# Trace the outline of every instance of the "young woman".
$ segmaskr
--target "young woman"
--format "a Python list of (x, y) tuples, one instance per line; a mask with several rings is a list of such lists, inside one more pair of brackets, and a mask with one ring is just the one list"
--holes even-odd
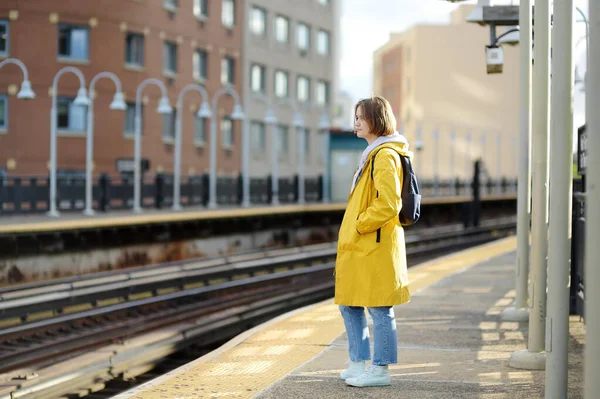
[[(400, 155), (412, 157), (405, 138), (396, 132), (396, 122), (390, 104), (382, 97), (373, 97), (359, 101), (355, 108), (355, 132), (357, 136), (366, 140), (368, 144), (362, 155), (360, 164), (354, 176), (346, 210), (339, 233), (335, 274), (335, 303), (339, 305), (349, 342), (349, 367), (340, 374), (349, 386), (381, 386), (390, 384), (389, 364), (397, 363), (397, 339), (395, 315), (393, 306), (409, 302), (409, 295), (404, 232), (399, 220), (399, 213), (402, 206), (401, 193), (403, 172)], [(370, 360), (369, 332), (364, 309), (366, 307), (373, 320), (374, 349), (372, 365), (365, 369), (365, 361)]]

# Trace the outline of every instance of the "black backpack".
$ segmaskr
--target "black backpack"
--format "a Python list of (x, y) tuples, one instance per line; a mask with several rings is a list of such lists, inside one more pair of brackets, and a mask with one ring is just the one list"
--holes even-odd
[[(403, 169), (403, 177), (401, 197), (402, 199), (402, 207), (399, 213), (399, 219), (402, 226), (409, 226), (415, 224), (418, 220), (420, 216), (420, 211), (421, 195), (420, 195), (416, 176), (413, 169), (409, 158), (400, 154), (399, 154)], [(373, 179), (374, 165), (376, 154), (376, 152), (371, 161), (371, 179)]]

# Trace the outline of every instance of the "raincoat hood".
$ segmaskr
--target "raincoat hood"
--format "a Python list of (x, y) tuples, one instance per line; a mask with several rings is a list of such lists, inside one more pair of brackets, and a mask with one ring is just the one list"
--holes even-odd
[(401, 135), (398, 131), (394, 134), (389, 136), (380, 136), (370, 144), (367, 147), (362, 154), (360, 163), (354, 175), (350, 192), (352, 193), (355, 187), (357, 182), (361, 175), (365, 165), (370, 158), (374, 153), (382, 148), (389, 148), (393, 149), (400, 154), (408, 157), (412, 159), (413, 155), (412, 151), (409, 151), (409, 146), (408, 141), (405, 136)]

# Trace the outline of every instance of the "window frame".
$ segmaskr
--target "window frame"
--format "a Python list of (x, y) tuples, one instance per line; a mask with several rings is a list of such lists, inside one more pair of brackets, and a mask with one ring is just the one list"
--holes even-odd
[[(62, 23), (57, 25), (57, 58), (59, 59), (71, 61), (90, 61), (90, 31), (88, 26), (77, 24)], [(73, 30), (80, 30), (85, 31), (86, 35), (85, 52), (85, 58), (74, 57), (73, 55), (65, 55), (60, 53), (61, 47), (60, 39), (61, 37), (61, 31), (66, 28), (70, 29), (69, 30), (69, 41), (68, 46), (70, 52), (72, 49), (72, 40), (71, 36)]]

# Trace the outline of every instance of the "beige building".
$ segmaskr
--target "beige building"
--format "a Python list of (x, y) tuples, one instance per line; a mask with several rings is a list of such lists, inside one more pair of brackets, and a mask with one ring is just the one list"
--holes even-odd
[[(251, 154), (250, 161), (251, 175), (261, 177), (272, 173), (272, 137), (275, 132), (277, 139), (276, 151), (278, 158), (278, 172), (280, 177), (290, 177), (298, 174), (298, 145), (301, 137), (293, 124), (294, 116), (293, 108), (288, 102), (294, 102), (303, 118), (305, 127), (304, 133), (306, 149), (305, 160), (305, 176), (309, 178), (323, 174), (325, 170), (325, 157), (324, 136), (318, 127), (323, 113), (331, 124), (331, 109), (338, 91), (337, 68), (339, 58), (336, 41), (339, 33), (339, 0), (251, 0), (245, 2), (244, 64), (243, 68), (245, 87), (243, 91), (245, 108), (249, 123)], [(264, 101), (275, 105), (277, 122), (275, 127), (264, 123), (267, 107)]]
[(404, 32), (392, 34), (389, 41), (374, 53), (373, 91), (387, 98), (391, 103), (398, 122), (399, 129), (405, 133), (414, 151), (422, 142), (422, 150), (416, 151), (415, 165), (420, 179), (433, 179), (436, 175), (442, 180), (458, 177), (471, 177), (473, 160), (482, 158), (488, 175), (492, 178), (515, 178), (517, 174), (517, 147), (519, 98), (518, 93), (519, 78), (518, 47), (504, 46), (504, 70), (502, 74), (486, 74), (485, 46), (489, 44), (489, 28), (464, 22), (474, 5), (459, 6), (452, 14), (448, 25), (416, 25)]

